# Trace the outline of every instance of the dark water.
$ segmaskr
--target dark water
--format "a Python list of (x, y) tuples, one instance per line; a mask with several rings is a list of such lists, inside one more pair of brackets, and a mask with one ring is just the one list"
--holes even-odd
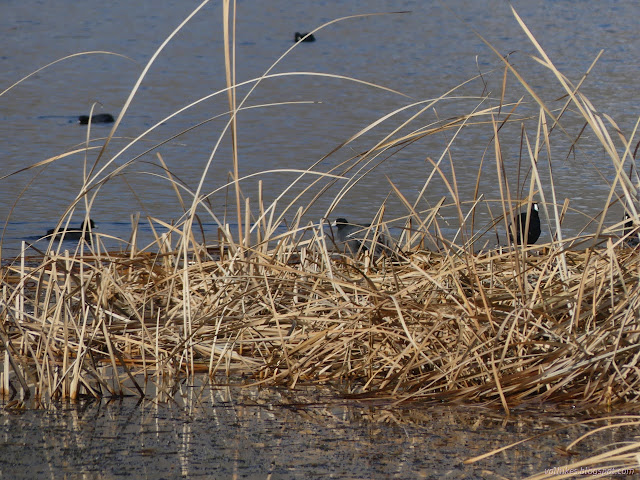
[[(55, 405), (46, 410), (5, 410), (0, 413), (0, 477), (16, 479), (51, 478), (79, 479), (84, 478), (106, 479), (127, 478), (161, 479), (188, 478), (304, 479), (327, 478), (354, 479), (430, 479), (523, 478), (555, 467), (559, 468), (603, 446), (630, 439), (638, 430), (622, 428), (600, 432), (572, 448), (575, 457), (562, 456), (557, 453), (589, 428), (572, 419), (549, 412), (542, 418), (537, 414), (519, 412), (508, 420), (497, 414), (480, 408), (408, 405), (393, 406), (346, 403), (323, 391), (216, 388), (212, 389), (184, 388), (174, 401), (158, 404), (132, 399), (72, 406)], [(533, 436), (537, 437), (475, 463), (463, 464), (465, 460)]]
[[(94, 105), (97, 112), (119, 113), (143, 69), (161, 43), (199, 2), (45, 2), (4, 0), (1, 5), (0, 28), (5, 39), (0, 60), (0, 91), (52, 61), (80, 52), (112, 52), (76, 56), (52, 65), (0, 96), (0, 177), (58, 155), (79, 149), (77, 153), (0, 180), (0, 220), (4, 221), (3, 257), (15, 255), (21, 239), (33, 241), (56, 223), (89, 177), (91, 214), (104, 234), (127, 238), (131, 215), (142, 214), (142, 232), (151, 235), (145, 219), (148, 215), (166, 222), (177, 221), (184, 211), (158, 160), (159, 153), (174, 176), (185, 185), (181, 193), (189, 206), (200, 181), (217, 218), (235, 211), (224, 188), (232, 169), (229, 134), (224, 134), (228, 98), (221, 93), (165, 121), (166, 116), (225, 87), (221, 1), (208, 3), (169, 43), (150, 68), (103, 157), (94, 165), (98, 149), (83, 151), (88, 130), (74, 121)], [(274, 104), (240, 111), (238, 132), (240, 175), (281, 169), (278, 173), (263, 173), (241, 182), (255, 209), (259, 179), (263, 181), (263, 198), (267, 205), (293, 183), (298, 174), (281, 170), (309, 168), (341, 143), (385, 115), (419, 101), (437, 98), (481, 72), (483, 78), (473, 80), (423, 113), (401, 131), (407, 133), (479, 107), (497, 106), (504, 68), (498, 58), (473, 31), (480, 33), (515, 65), (552, 111), (561, 108), (563, 92), (549, 72), (530, 58), (537, 53), (513, 17), (507, 2), (495, 0), (438, 2), (398, 1), (249, 2), (237, 2), (236, 82), (250, 81), (265, 73), (292, 44), (294, 31), (307, 31), (336, 18), (355, 14), (406, 11), (410, 13), (355, 18), (335, 23), (316, 33), (317, 42), (298, 45), (270, 73), (313, 72), (350, 77), (393, 89), (397, 94), (344, 79), (305, 75), (287, 75), (262, 81), (243, 104), (247, 107)], [(636, 5), (630, 2), (565, 1), (511, 2), (552, 59), (575, 84), (602, 49), (606, 50), (582, 88), (597, 110), (611, 115), (628, 137), (637, 118), (636, 63), (631, 61), (640, 47)], [(467, 128), (454, 139), (454, 130), (428, 137), (395, 153), (356, 183), (329, 213), (332, 198), (363, 172), (349, 171), (310, 208), (306, 218), (313, 222), (325, 215), (367, 221), (384, 201), (388, 221), (408, 213), (390, 186), (391, 181), (413, 202), (433, 168), (427, 159), (439, 160), (452, 142), (442, 167), (450, 182), (453, 162), (460, 198), (471, 200), (482, 157), (487, 153), (478, 192), (490, 200), (498, 198), (491, 125)], [(587, 216), (603, 210), (613, 173), (612, 166), (591, 132), (584, 133), (575, 156), (569, 149), (583, 123), (569, 112), (564, 117), (566, 132), (553, 134), (552, 168), (558, 203), (570, 199), (570, 210), (563, 227), (572, 235), (587, 224)], [(319, 163), (313, 170), (324, 172), (376, 144), (419, 110), (412, 107), (397, 113), (360, 138)], [(529, 178), (517, 177), (521, 124), (503, 129), (502, 149), (513, 192), (529, 189)], [(321, 188), (292, 201), (316, 176), (298, 182), (276, 207), (288, 219)], [(424, 210), (451, 193), (437, 174), (417, 207)], [(112, 126), (94, 125), (90, 145), (98, 148)], [(219, 117), (137, 158), (141, 153), (211, 117)], [(515, 101), (525, 92), (510, 76), (506, 101)], [(519, 118), (538, 114), (538, 107), (528, 100), (518, 111)], [(204, 223), (215, 229), (216, 220), (200, 208)], [(543, 182), (550, 177), (546, 158), (540, 160)], [(79, 222), (87, 205), (81, 200), (74, 218)], [(238, 102), (249, 93), (249, 85), (238, 88)], [(527, 124), (527, 135), (535, 136), (536, 120)], [(122, 174), (101, 182), (129, 161)], [(621, 209), (617, 209), (609, 222), (620, 221)], [(138, 141), (131, 141), (160, 123)], [(279, 102), (314, 102), (283, 105)], [(546, 228), (543, 241), (552, 233)]]

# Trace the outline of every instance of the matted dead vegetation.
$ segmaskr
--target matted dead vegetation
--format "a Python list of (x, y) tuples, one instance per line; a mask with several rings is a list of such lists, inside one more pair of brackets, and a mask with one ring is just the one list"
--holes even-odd
[[(492, 404), (506, 410), (525, 404), (555, 402), (586, 406), (638, 402), (640, 390), (639, 254), (629, 243), (636, 231), (622, 232), (622, 221), (605, 227), (609, 207), (619, 202), (632, 219), (637, 219), (637, 174), (625, 172), (632, 159), (633, 134), (627, 139), (609, 117), (598, 114), (576, 85), (560, 74), (522, 22), (521, 26), (540, 55), (535, 60), (555, 76), (567, 101), (558, 109), (549, 109), (511, 64), (496, 51), (506, 78), (515, 78), (529, 97), (506, 104), (504, 89), (497, 102), (481, 96), (472, 112), (407, 130), (418, 117), (455, 92), (455, 88), (438, 99), (415, 102), (380, 119), (332, 150), (329, 156), (407, 108), (418, 112), (366, 151), (328, 171), (318, 171), (320, 161), (303, 171), (294, 183), (319, 198), (338, 180), (350, 179), (328, 208), (328, 217), (347, 192), (375, 173), (375, 167), (409, 144), (445, 131), (454, 139), (472, 125), (489, 128), (501, 198), (490, 203), (476, 190), (470, 203), (458, 196), (454, 156), (449, 147), (431, 160), (432, 171), (415, 200), (390, 184), (408, 212), (404, 217), (388, 221), (381, 206), (371, 234), (390, 234), (388, 222), (402, 230), (395, 249), (376, 259), (362, 251), (355, 258), (338, 252), (324, 221), (304, 223), (310, 205), (298, 206), (298, 196), (278, 211), (279, 199), (268, 205), (244, 197), (240, 187), (235, 131), (237, 118), (252, 92), (238, 102), (231, 58), (227, 58), (227, 89), (210, 95), (228, 94), (230, 118), (218, 141), (229, 135), (233, 145), (232, 181), (227, 185), (235, 194), (236, 227), (218, 219), (208, 206), (204, 183), (218, 144), (214, 149), (196, 190), (186, 189), (165, 166), (165, 177), (185, 206), (186, 216), (175, 226), (150, 218), (153, 231), (168, 230), (143, 250), (132, 246), (117, 254), (103, 247), (101, 235), (91, 232), (92, 243), (82, 240), (74, 252), (63, 252), (52, 240), (42, 256), (23, 256), (2, 269), (0, 349), (3, 356), (2, 389), (5, 395), (43, 399), (168, 392), (184, 378), (205, 373), (212, 379), (241, 378), (244, 382), (292, 386), (302, 382), (328, 384), (351, 396)], [(561, 222), (569, 203), (558, 201), (551, 171), (552, 131), (563, 131), (560, 120), (570, 109), (585, 126), (598, 141), (616, 173), (593, 234), (566, 239)], [(85, 166), (84, 183), (61, 225), (83, 206), (86, 217), (99, 197), (100, 186), (125, 172), (140, 156), (116, 165), (115, 160), (163, 119), (108, 160), (98, 164), (150, 65), (187, 18), (153, 55), (121, 111), (93, 166)], [(535, 199), (541, 204), (550, 239), (545, 246), (490, 248), (480, 245), (481, 237), (513, 222), (517, 207)], [(512, 195), (501, 147), (506, 141), (518, 143), (531, 180), (524, 195)], [(211, 247), (196, 242), (191, 232), (198, 213), (211, 216), (218, 225), (220, 243)], [(452, 193), (429, 210), (417, 210), (433, 177), (442, 179)], [(448, 207), (458, 225), (454, 238), (442, 233), (441, 212)], [(489, 205), (493, 223), (478, 226), (475, 216), (481, 205)], [(500, 130), (510, 122), (523, 123), (520, 137), (504, 137)], [(536, 105), (537, 115), (517, 117), (524, 103)], [(539, 166), (549, 161), (548, 183), (542, 182)], [(294, 218), (285, 234), (280, 231), (287, 213)], [(257, 86), (270, 72), (245, 84)], [(452, 173), (441, 169), (448, 159)], [(579, 138), (569, 138), (572, 150)], [(533, 135), (524, 126), (533, 122)], [(54, 162), (57, 156), (33, 166)]]
[(3, 341), (5, 345), (4, 391), (34, 389), (39, 396), (115, 395), (148, 392), (146, 381), (158, 384), (192, 374), (243, 374), (264, 384), (293, 386), (298, 382), (324, 382), (353, 395), (501, 404), (505, 410), (526, 403), (552, 401), (591, 405), (638, 401), (640, 380), (637, 362), (640, 351), (637, 322), (640, 257), (635, 249), (608, 242), (606, 246), (559, 253), (550, 246), (525, 250), (506, 249), (477, 254), (416, 250), (397, 258), (351, 258), (327, 254), (325, 231), (309, 226), (315, 235), (302, 246), (291, 244), (287, 235), (275, 250), (225, 248), (221, 254), (202, 252), (185, 259), (175, 252), (160, 254), (47, 256), (4, 271)]

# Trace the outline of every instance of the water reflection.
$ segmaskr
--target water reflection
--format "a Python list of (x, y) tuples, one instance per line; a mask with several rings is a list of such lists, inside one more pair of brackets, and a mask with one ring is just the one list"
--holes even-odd
[[(500, 414), (481, 408), (416, 405), (395, 406), (340, 401), (330, 392), (319, 388), (291, 390), (226, 387), (183, 387), (173, 401), (160, 403), (130, 398), (109, 402), (90, 402), (76, 406), (56, 404), (45, 410), (3, 409), (1, 418), (0, 475), (4, 478), (250, 478), (317, 478), (329, 475), (338, 478), (519, 478), (564, 465), (575, 459), (559, 453), (569, 442), (585, 432), (586, 428), (551, 412), (545, 415), (525, 413), (506, 419)], [(589, 456), (603, 446), (639, 434), (636, 430), (609, 430), (588, 439), (576, 448), (576, 455)], [(470, 465), (463, 464), (464, 460), (536, 435), (540, 437)]]

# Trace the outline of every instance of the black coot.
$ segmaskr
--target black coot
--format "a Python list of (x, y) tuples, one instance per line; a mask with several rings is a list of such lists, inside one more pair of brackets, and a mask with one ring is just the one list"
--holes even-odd
[(629, 214), (625, 213), (624, 218), (623, 234), (626, 238), (626, 243), (630, 246), (636, 247), (640, 243), (640, 239), (637, 233), (633, 233), (636, 227), (634, 224), (633, 219)]
[(296, 43), (300, 41), (305, 42), (313, 42), (316, 40), (313, 34), (309, 35), (310, 34), (306, 33), (295, 32), (294, 37), (294, 42), (297, 42)]
[(515, 220), (515, 228), (511, 223), (509, 226), (509, 237), (512, 243), (520, 244), (532, 245), (537, 241), (541, 233), (541, 227), (537, 203), (532, 203), (529, 212), (529, 225), (528, 232), (524, 235), (527, 222), (527, 213), (523, 212), (518, 215)]
[[(376, 230), (369, 225), (362, 225), (349, 222), (343, 217), (337, 219), (331, 226), (335, 228), (334, 232), (335, 236), (334, 240), (336, 244), (340, 249), (353, 255), (360, 250), (364, 251), (369, 250), (373, 242)], [(389, 254), (393, 250), (389, 240), (385, 235), (378, 233), (373, 251), (375, 257), (379, 256), (385, 253)]]
[(95, 114), (90, 117), (86, 115), (82, 115), (78, 117), (79, 123), (84, 125), (88, 124), (90, 119), (92, 124), (103, 123), (112, 123), (115, 121), (113, 116), (108, 113), (103, 113), (99, 114)]
[(82, 238), (90, 242), (91, 240), (90, 231), (96, 228), (94, 221), (90, 219), (85, 220), (80, 228), (69, 228), (65, 230), (64, 228), (59, 229), (56, 234), (56, 228), (47, 230), (47, 236), (51, 236), (55, 234), (56, 239), (70, 240), (74, 240), (76, 241)]

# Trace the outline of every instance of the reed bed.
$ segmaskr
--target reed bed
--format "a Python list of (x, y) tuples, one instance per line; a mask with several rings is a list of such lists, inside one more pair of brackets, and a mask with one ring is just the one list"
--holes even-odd
[(394, 258), (352, 258), (328, 253), (326, 231), (310, 225), (313, 239), (294, 245), (286, 235), (275, 249), (263, 250), (221, 244), (219, 252), (201, 251), (184, 260), (177, 251), (128, 255), (52, 255), (24, 260), (21, 268), (9, 267), (4, 271), (2, 339), (5, 349), (3, 383), (5, 394), (33, 391), (39, 396), (56, 396), (146, 394), (149, 379), (157, 385), (202, 373), (210, 376), (239, 374), (264, 384), (293, 386), (298, 383), (319, 382), (332, 385), (352, 396), (495, 404), (507, 410), (525, 404), (548, 402), (594, 405), (638, 402), (638, 278), (640, 259), (635, 249), (614, 244), (561, 254), (550, 247), (496, 250), (483, 253), (413, 251)]
[[(536, 112), (518, 115), (524, 101), (505, 102), (506, 89), (493, 104), (481, 96), (472, 111), (410, 130), (413, 121), (457, 90), (433, 100), (414, 102), (360, 131), (329, 155), (372, 133), (380, 123), (411, 107), (419, 112), (348, 161), (326, 171), (317, 170), (320, 162), (301, 172), (294, 183), (315, 196), (309, 204), (299, 207), (297, 198), (283, 205), (280, 197), (270, 204), (244, 196), (240, 186), (235, 128), (238, 113), (252, 95), (237, 99), (233, 59), (228, 43), (227, 89), (216, 94), (228, 95), (229, 118), (196, 189), (185, 188), (167, 168), (163, 174), (185, 207), (185, 215), (176, 225), (149, 218), (156, 235), (151, 245), (114, 252), (103, 247), (104, 236), (91, 232), (91, 243), (82, 239), (74, 251), (64, 251), (52, 241), (39, 256), (23, 256), (2, 268), (0, 346), (3, 362), (0, 385), (4, 396), (41, 399), (170, 394), (178, 383), (195, 375), (207, 375), (213, 381), (235, 381), (266, 385), (328, 384), (350, 397), (476, 403), (496, 406), (507, 412), (516, 407), (551, 402), (588, 406), (638, 402), (640, 393), (640, 331), (638, 327), (640, 255), (630, 241), (637, 232), (622, 230), (622, 221), (605, 223), (610, 207), (618, 202), (637, 221), (637, 183), (634, 171), (625, 173), (632, 156), (633, 134), (626, 138), (611, 119), (598, 113), (575, 85), (559, 72), (514, 12), (538, 53), (537, 62), (555, 76), (567, 101), (561, 108), (550, 109), (506, 57), (495, 51), (505, 77), (516, 78)], [(363, 251), (353, 256), (339, 250), (325, 221), (306, 221), (305, 213), (339, 180), (350, 179), (330, 203), (327, 218), (346, 195), (376, 173), (376, 166), (411, 144), (436, 134), (463, 135), (469, 126), (487, 126), (498, 172), (500, 199), (488, 202), (477, 190), (470, 201), (460, 197), (456, 182), (454, 153), (448, 147), (431, 161), (432, 172), (415, 200), (391, 184), (394, 193), (406, 208), (406, 215), (388, 220), (382, 204), (370, 234), (391, 236), (390, 223), (403, 232), (380, 258)], [(567, 239), (561, 224), (569, 204), (560, 201), (551, 175), (546, 184), (542, 179), (542, 157), (547, 154), (550, 171), (556, 131), (575, 148), (560, 119), (569, 112), (580, 120), (600, 144), (616, 173), (593, 233)], [(84, 184), (60, 225), (79, 209), (88, 216), (103, 184), (124, 173), (139, 157), (115, 165), (117, 159), (147, 131), (108, 160), (102, 157), (150, 65), (188, 17), (162, 45), (145, 68), (93, 164), (85, 167)], [(489, 236), (514, 220), (514, 211), (536, 198), (549, 228), (549, 241), (542, 245), (489, 247), (478, 231), (476, 212), (487, 204), (493, 220), (480, 226)], [(233, 145), (232, 179), (227, 186), (234, 194), (235, 226), (218, 219), (209, 206), (204, 182), (219, 143), (228, 137)], [(509, 141), (519, 145), (530, 182), (515, 193), (500, 147)], [(203, 213), (217, 222), (219, 240), (214, 246), (196, 242), (191, 229)], [(451, 194), (427, 210), (418, 210), (434, 177), (443, 180)], [(515, 139), (503, 134), (502, 128), (515, 122), (524, 126)], [(457, 222), (454, 238), (444, 233), (444, 211), (453, 212), (446, 223)], [(256, 88), (271, 72), (246, 84)], [(233, 26), (226, 1), (226, 22)], [(450, 160), (450, 174), (443, 171), (445, 161)], [(293, 219), (282, 233), (285, 216)], [(610, 135), (604, 120), (615, 129)], [(524, 125), (534, 124), (533, 135)]]

